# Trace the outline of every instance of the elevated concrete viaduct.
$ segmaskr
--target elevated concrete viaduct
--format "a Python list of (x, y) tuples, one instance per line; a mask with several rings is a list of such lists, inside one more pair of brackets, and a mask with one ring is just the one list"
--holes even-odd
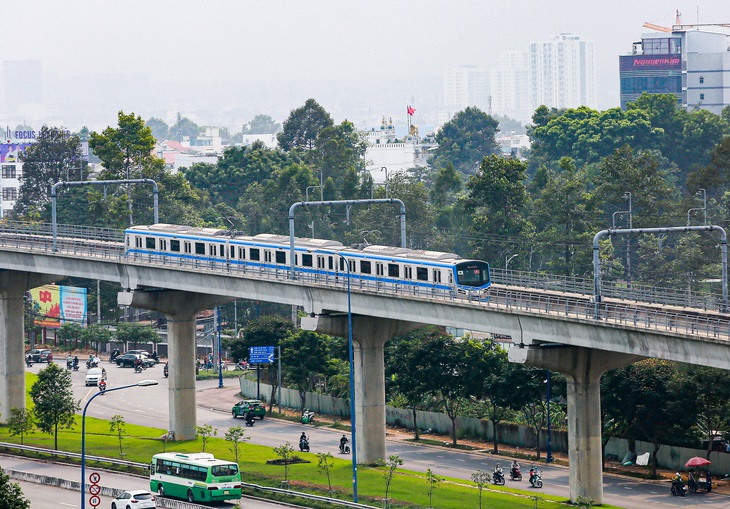
[[(383, 344), (393, 336), (427, 323), (511, 335), (516, 346), (510, 350), (510, 360), (562, 372), (568, 377), (568, 397), (571, 501), (582, 495), (602, 504), (603, 496), (601, 467), (599, 379), (604, 371), (648, 356), (730, 370), (730, 342), (726, 331), (719, 331), (716, 337), (702, 337), (695, 333), (650, 329), (637, 323), (600, 320), (569, 314), (558, 309), (538, 311), (495, 300), (485, 303), (472, 303), (446, 298), (384, 293), (352, 285), (351, 306), (354, 319), (353, 335), (357, 342), (356, 391), (358, 426), (358, 456), (364, 463), (386, 457), (383, 376)], [(292, 281), (265, 273), (224, 273), (203, 267), (183, 267), (175, 265), (153, 265), (112, 256), (106, 259), (59, 253), (40, 253), (0, 247), (0, 274), (2, 278), (0, 337), (3, 341), (4, 365), (1, 371), (0, 396), (4, 409), (24, 405), (24, 381), (22, 374), (22, 291), (65, 275), (119, 282), (127, 294), (120, 297), (120, 302), (164, 312), (171, 321), (170, 415), (175, 438), (190, 438), (195, 422), (194, 369), (192, 359), (193, 319), (196, 311), (233, 299), (252, 299), (302, 306), (311, 317), (303, 322), (307, 328), (344, 335), (348, 300), (345, 287), (334, 282)]]

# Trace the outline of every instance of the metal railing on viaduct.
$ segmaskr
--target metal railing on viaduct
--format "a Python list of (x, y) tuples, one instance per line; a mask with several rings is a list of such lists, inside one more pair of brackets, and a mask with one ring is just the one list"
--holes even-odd
[[(373, 292), (381, 296), (433, 299), (522, 314), (547, 315), (565, 320), (594, 320), (593, 280), (492, 268), (493, 283), (488, 300), (477, 300), (475, 296), (432, 288), (411, 288), (374, 281), (353, 283), (351, 292)], [(719, 313), (720, 296), (716, 294), (702, 294), (636, 284), (628, 286), (623, 282), (617, 283), (605, 281), (602, 288), (601, 323), (595, 325), (621, 326), (667, 333), (725, 340), (730, 339), (730, 316)], [(346, 290), (346, 277), (299, 275), (296, 283), (289, 281), (288, 267), (280, 269), (265, 269), (242, 266), (228, 266), (176, 258), (138, 256), (126, 257), (124, 253), (124, 231), (111, 229), (68, 225), (58, 225), (56, 251), (58, 255), (100, 260), (122, 264), (151, 266), (176, 270), (191, 270), (248, 278), (275, 280), (279, 283), (304, 284)], [(53, 255), (52, 228), (48, 223), (25, 223), (4, 221), (0, 225), (0, 251), (23, 251)], [(5, 268), (0, 255), (0, 269)]]

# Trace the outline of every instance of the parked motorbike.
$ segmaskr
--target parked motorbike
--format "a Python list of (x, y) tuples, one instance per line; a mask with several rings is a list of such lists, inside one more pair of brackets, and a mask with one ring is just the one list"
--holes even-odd
[(302, 413), (301, 420), (302, 424), (306, 424), (311, 423), (314, 421), (315, 417), (315, 413), (305, 408)]
[(686, 495), (687, 489), (679, 474), (672, 479), (671, 488), (671, 492), (673, 496), (680, 496), (684, 497)]
[(299, 442), (299, 447), (301, 452), (309, 452), (310, 450), (308, 439), (304, 438), (301, 438)]
[(541, 477), (543, 473), (535, 467), (530, 468), (530, 474), (529, 481), (532, 487), (537, 488), (543, 488), (543, 482)]
[(505, 477), (503, 471), (500, 467), (496, 467), (493, 473), (493, 483), (496, 485), (504, 485), (505, 483)]
[(521, 469), (518, 467), (514, 468), (510, 468), (510, 477), (511, 481), (522, 481), (522, 478)]

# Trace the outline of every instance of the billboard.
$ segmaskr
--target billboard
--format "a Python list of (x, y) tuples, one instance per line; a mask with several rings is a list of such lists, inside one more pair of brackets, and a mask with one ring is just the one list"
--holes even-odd
[(620, 56), (620, 71), (636, 71), (640, 70), (651, 71), (681, 71), (682, 64), (680, 55), (673, 54), (669, 55), (642, 55)]
[(81, 326), (86, 326), (87, 316), (87, 292), (85, 288), (51, 285), (46, 285), (29, 290), (32, 301), (34, 324), (41, 327), (58, 328), (65, 323), (75, 323)]
[(20, 162), (19, 158), (19, 154), (25, 150), (31, 143), (5, 143), (0, 145), (0, 163), (16, 163)]

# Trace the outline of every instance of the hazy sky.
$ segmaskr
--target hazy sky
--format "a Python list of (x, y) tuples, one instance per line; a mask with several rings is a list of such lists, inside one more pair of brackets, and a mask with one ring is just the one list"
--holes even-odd
[[(165, 109), (227, 111), (232, 123), (237, 110), (243, 115), (265, 111), (280, 121), (310, 95), (341, 115), (355, 117), (359, 113), (346, 109), (364, 96), (354, 85), (350, 99), (346, 83), (366, 82), (368, 91), (391, 94), (394, 103), (420, 103), (419, 114), (430, 116), (423, 108), (436, 108), (444, 70), (466, 64), (496, 68), (500, 51), (527, 48), (527, 44), (567, 32), (595, 42), (599, 82), (599, 109), (618, 105), (618, 55), (630, 52), (632, 42), (641, 39), (643, 21), (671, 27), (679, 8), (683, 23), (730, 23), (730, 2), (726, 0), (675, 1), (655, 0), (615, 0), (603, 1), (533, 0), (498, 2), (485, 0), (417, 1), (407, 0), (331, 1), (283, 0), (253, 1), (75, 0), (39, 0), (14, 4), (10, 18), (2, 26), (2, 60), (41, 60), (44, 73), (59, 79), (98, 75), (146, 75), (139, 86), (127, 85), (127, 92), (117, 105), (112, 98), (103, 98), (109, 109), (109, 122), (114, 122), (116, 111), (123, 108), (148, 118), (161, 100), (151, 101), (150, 95), (161, 93), (155, 86), (166, 84), (166, 94), (176, 98)], [(219, 92), (222, 83), (259, 84), (238, 95)], [(276, 102), (267, 97), (267, 82), (276, 90)], [(339, 83), (335, 99), (326, 84)], [(378, 108), (396, 108), (395, 104), (373, 105)], [(372, 115), (393, 114), (389, 111), (370, 111)], [(53, 116), (63, 116), (62, 109), (54, 108)], [(78, 90), (87, 99), (94, 92)]]

